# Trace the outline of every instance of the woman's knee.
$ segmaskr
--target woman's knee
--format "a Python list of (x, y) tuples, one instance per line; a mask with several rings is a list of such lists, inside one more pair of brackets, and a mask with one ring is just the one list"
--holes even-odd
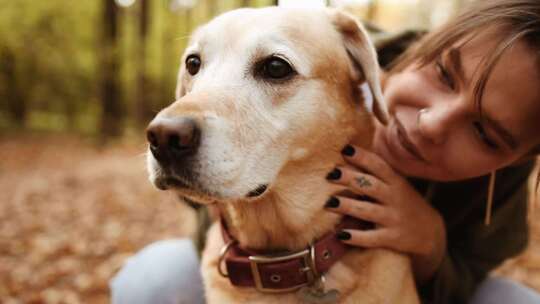
[(517, 282), (502, 278), (488, 278), (481, 284), (469, 304), (503, 304), (514, 303), (527, 304), (540, 303), (540, 294), (529, 288)]
[(110, 281), (111, 301), (114, 304), (132, 303), (136, 304), (155, 303), (163, 304), (174, 303), (204, 303), (202, 282), (199, 269), (199, 263), (195, 247), (190, 239), (173, 239), (161, 241), (148, 245), (128, 260), (124, 266)]

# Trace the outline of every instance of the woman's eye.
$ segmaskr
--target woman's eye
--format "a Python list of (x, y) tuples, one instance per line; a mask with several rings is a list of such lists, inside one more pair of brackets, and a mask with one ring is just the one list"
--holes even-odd
[(454, 80), (451, 75), (448, 71), (444, 66), (440, 60), (437, 60), (435, 64), (436, 64), (436, 67), (439, 78), (446, 86), (452, 90), (455, 90), (455, 84)]
[(487, 134), (484, 128), (480, 122), (476, 121), (477, 122), (473, 122), (473, 127), (474, 125), (475, 132), (482, 142), (491, 149), (495, 150), (499, 149), (499, 146), (492, 140), (490, 138)]
[(193, 75), (197, 74), (199, 70), (201, 65), (201, 61), (199, 56), (197, 55), (191, 55), (187, 57), (185, 62), (187, 70), (188, 70), (189, 74), (193, 76)]
[(273, 56), (265, 60), (262, 64), (262, 75), (264, 78), (268, 78), (276, 80), (283, 79), (288, 77), (292, 75), (294, 71), (290, 64), (285, 60), (275, 56)]

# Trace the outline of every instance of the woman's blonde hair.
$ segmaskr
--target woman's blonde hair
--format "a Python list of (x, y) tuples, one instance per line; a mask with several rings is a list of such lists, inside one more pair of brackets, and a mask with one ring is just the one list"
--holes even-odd
[[(485, 87), (491, 73), (501, 56), (518, 41), (524, 41), (533, 51), (536, 55), (535, 64), (540, 71), (540, 0), (476, 0), (464, 9), (462, 13), (444, 25), (427, 34), (414, 44), (390, 65), (389, 74), (399, 72), (412, 64), (417, 64), (421, 67), (433, 62), (443, 53), (451, 47), (461, 47), (479, 34), (489, 29), (495, 28), (499, 37), (497, 45), (481, 62), (477, 70), (479, 74), (473, 89), (474, 102), (480, 114), (482, 113), (482, 98)], [(537, 170), (534, 190), (535, 198), (540, 187), (540, 170)], [(540, 147), (536, 147), (529, 155), (534, 156), (540, 154)]]
[(536, 63), (540, 70), (540, 0), (477, 0), (464, 9), (462, 13), (441, 27), (427, 34), (412, 46), (392, 63), (389, 72), (397, 72), (414, 63), (423, 66), (434, 61), (442, 53), (459, 42), (461, 47), (476, 36), (489, 28), (496, 28), (500, 38), (496, 48), (491, 51), (487, 57), (482, 60), (478, 69), (480, 74), (474, 88), (474, 101), (481, 114), (481, 102), (484, 89), (491, 72), (504, 52), (519, 41), (525, 41), (537, 54)]

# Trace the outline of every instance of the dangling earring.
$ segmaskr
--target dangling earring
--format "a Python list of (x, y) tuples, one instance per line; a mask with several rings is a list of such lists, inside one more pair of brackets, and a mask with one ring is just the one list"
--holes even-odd
[(528, 204), (528, 212), (527, 217), (529, 222), (532, 222), (534, 218), (536, 209), (536, 205), (540, 199), (539, 191), (540, 187), (540, 169), (537, 164), (536, 173), (532, 175), (536, 177), (532, 182), (532, 184), (530, 188), (532, 188), (532, 192), (533, 194), (529, 197)]
[(490, 174), (488, 190), (487, 204), (486, 209), (485, 218), (484, 222), (486, 226), (490, 225), (492, 209), (493, 197), (495, 182), (496, 175), (496, 171), (492, 171)]

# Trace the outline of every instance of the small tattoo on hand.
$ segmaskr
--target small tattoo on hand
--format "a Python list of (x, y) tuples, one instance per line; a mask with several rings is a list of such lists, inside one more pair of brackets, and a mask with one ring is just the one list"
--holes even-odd
[(363, 176), (361, 176), (356, 178), (356, 181), (359, 187), (367, 187), (372, 185), (370, 181)]

